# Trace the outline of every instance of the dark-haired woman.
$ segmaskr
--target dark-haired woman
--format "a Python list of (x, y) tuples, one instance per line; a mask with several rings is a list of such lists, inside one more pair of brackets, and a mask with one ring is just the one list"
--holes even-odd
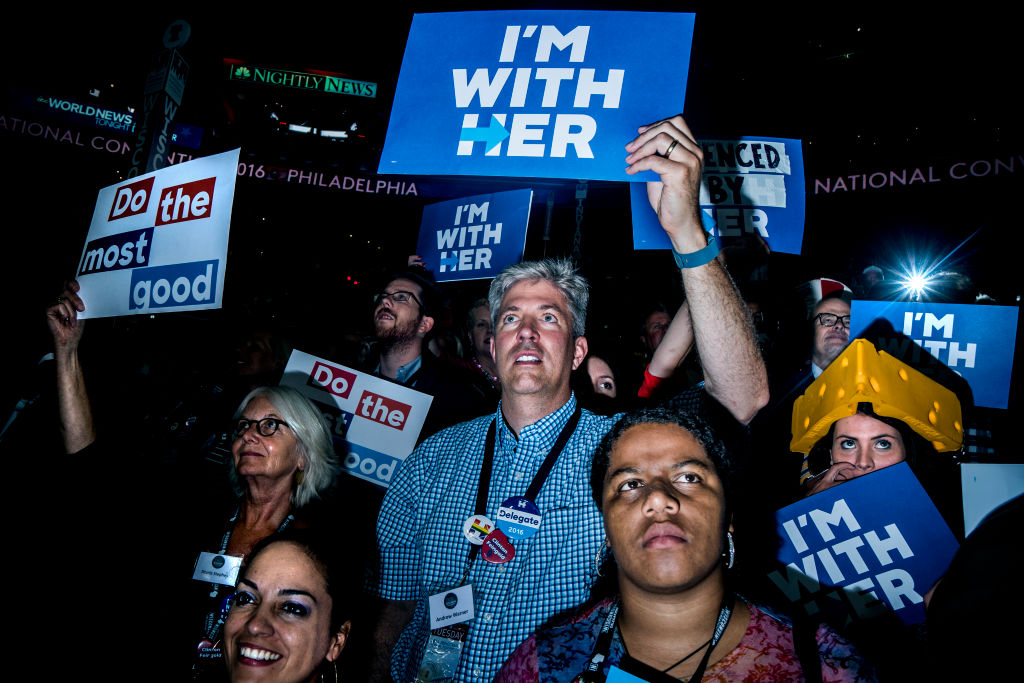
[(286, 533), (269, 537), (255, 547), (238, 582), (235, 593), (229, 598), (224, 630), (224, 655), (231, 683), (270, 681), (277, 683), (295, 683), (338, 680), (337, 661), (348, 640), (351, 627), (349, 616), (352, 593), (356, 590), (345, 577), (343, 567), (320, 541), (307, 533)]
[(791, 622), (737, 596), (728, 589), (726, 575), (734, 551), (728, 501), (732, 465), (723, 443), (703, 419), (656, 407), (626, 415), (604, 439), (594, 458), (591, 490), (603, 516), (608, 544), (618, 580), (618, 595), (599, 602), (570, 621), (538, 631), (518, 647), (499, 674), (498, 681), (674, 681), (679, 679), (728, 681), (817, 679), (828, 681), (873, 680), (873, 674), (848, 643), (825, 626), (796, 634)]

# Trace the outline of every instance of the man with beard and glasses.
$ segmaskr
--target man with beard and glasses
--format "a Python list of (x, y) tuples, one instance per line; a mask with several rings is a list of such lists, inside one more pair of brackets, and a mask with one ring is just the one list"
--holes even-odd
[(487, 407), (481, 408), (483, 396), (462, 374), (461, 369), (439, 362), (431, 353), (423, 353), (423, 340), (435, 325), (433, 314), (440, 305), (433, 284), (419, 273), (409, 270), (394, 277), (375, 297), (373, 314), (374, 336), (379, 349), (378, 362), (368, 368), (376, 375), (430, 395), (434, 398), (420, 434), (420, 441), (446, 427), (481, 414)]

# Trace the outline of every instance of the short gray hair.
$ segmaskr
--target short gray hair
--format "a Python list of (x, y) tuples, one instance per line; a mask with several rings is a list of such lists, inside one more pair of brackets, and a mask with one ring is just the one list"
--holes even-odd
[[(292, 493), (291, 500), (293, 506), (298, 509), (317, 497), (334, 483), (340, 468), (334, 449), (330, 430), (322, 413), (304, 396), (294, 388), (282, 386), (263, 386), (253, 390), (243, 399), (234, 416), (235, 420), (240, 418), (250, 402), (260, 396), (269, 401), (278, 415), (286, 422), (296, 437), (298, 454), (303, 467), (303, 478)], [(233, 466), (229, 471), (229, 475), (236, 488), (241, 488), (241, 483)]]
[(589, 297), (589, 286), (586, 279), (577, 273), (573, 263), (566, 259), (545, 259), (538, 261), (528, 261), (508, 266), (491, 281), (488, 298), (493, 328), (498, 329), (497, 320), (503, 300), (509, 289), (521, 281), (533, 281), (544, 280), (549, 282), (561, 292), (565, 299), (573, 321), (572, 332), (574, 337), (584, 336), (585, 332), (586, 314)]

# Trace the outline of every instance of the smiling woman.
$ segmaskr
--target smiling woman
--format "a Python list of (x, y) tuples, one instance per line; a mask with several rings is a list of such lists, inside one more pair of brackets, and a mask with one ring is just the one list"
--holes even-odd
[[(655, 683), (683, 678), (738, 681), (816, 679), (827, 681), (873, 680), (873, 673), (849, 644), (825, 626), (796, 635), (791, 621), (733, 595), (727, 588), (726, 576), (735, 552), (728, 504), (735, 468), (725, 444), (704, 418), (659, 407), (626, 414), (602, 441), (594, 457), (591, 480), (594, 503), (601, 509), (620, 594), (593, 604), (565, 623), (542, 629), (521, 644), (500, 671), (497, 681), (574, 681), (634, 680), (622, 673)], [(806, 642), (810, 656), (797, 656), (797, 644)]]
[(343, 575), (345, 565), (331, 558), (328, 545), (305, 532), (285, 533), (267, 538), (256, 546), (232, 596), (228, 599), (225, 626), (225, 660), (232, 683), (247, 681), (270, 681), (285, 683), (337, 679), (337, 661), (347, 641), (351, 626), (348, 620), (348, 582)]

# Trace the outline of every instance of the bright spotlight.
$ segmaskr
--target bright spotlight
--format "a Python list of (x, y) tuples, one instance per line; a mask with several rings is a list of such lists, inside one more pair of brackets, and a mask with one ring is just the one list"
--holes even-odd
[(912, 301), (921, 301), (924, 294), (931, 291), (933, 286), (936, 282), (936, 278), (928, 274), (918, 272), (911, 269), (900, 283), (905, 291), (910, 294)]

